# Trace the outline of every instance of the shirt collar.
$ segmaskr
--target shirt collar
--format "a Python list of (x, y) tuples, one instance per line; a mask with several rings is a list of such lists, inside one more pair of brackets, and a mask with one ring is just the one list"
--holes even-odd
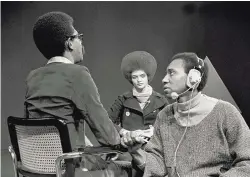
[(48, 60), (47, 64), (48, 64), (56, 62), (64, 63), (69, 64), (75, 64), (73, 62), (68, 59), (64, 57), (58, 56), (54, 56), (56, 57), (52, 57), (52, 58)]

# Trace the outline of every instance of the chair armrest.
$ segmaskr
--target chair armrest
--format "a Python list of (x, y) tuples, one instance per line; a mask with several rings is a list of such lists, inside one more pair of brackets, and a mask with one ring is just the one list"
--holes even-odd
[(83, 148), (79, 148), (77, 152), (64, 153), (58, 157), (57, 157), (55, 165), (56, 165), (56, 173), (57, 177), (61, 177), (62, 172), (61, 165), (61, 161), (67, 159), (72, 159), (81, 157), (85, 155), (101, 155), (99, 154), (106, 155), (110, 155), (108, 154), (117, 155), (122, 153), (125, 151), (120, 151), (124, 149), (120, 149), (116, 147), (87, 147)]
[(85, 152), (87, 154), (105, 154), (114, 153), (121, 154), (128, 151), (126, 150), (128, 149), (125, 149), (120, 146), (108, 147), (109, 146), (105, 147), (106, 146), (95, 147), (91, 146), (93, 147), (89, 147), (79, 148), (78, 151), (81, 152)]
[(83, 153), (84, 152), (72, 152), (68, 153), (64, 153), (61, 155), (57, 157), (55, 164), (56, 168), (55, 166), (56, 170), (56, 175), (57, 177), (61, 177), (62, 176), (61, 161), (65, 159), (69, 159), (81, 157)]

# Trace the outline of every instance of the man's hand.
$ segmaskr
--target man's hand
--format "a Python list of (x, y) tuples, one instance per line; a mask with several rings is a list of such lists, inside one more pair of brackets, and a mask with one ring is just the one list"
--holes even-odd
[(153, 135), (153, 131), (154, 129), (152, 125), (149, 126), (150, 128), (146, 130), (141, 130), (129, 131), (124, 129), (124, 130), (121, 135), (122, 135), (121, 142), (122, 145), (127, 148), (129, 146), (134, 146), (135, 143), (139, 144), (143, 144), (147, 142), (148, 142), (148, 141), (151, 137)]
[(137, 150), (142, 147), (142, 145), (146, 142), (148, 141), (146, 139), (143, 143), (139, 143), (135, 142), (134, 144), (130, 145), (125, 144), (124, 139), (125, 138), (121, 138), (121, 142), (122, 146), (128, 149), (128, 152), (133, 152)]
[(140, 135), (144, 132), (141, 130), (137, 130), (135, 131), (130, 131), (125, 134), (124, 135), (121, 139), (121, 144), (125, 147), (132, 146), (136, 143), (142, 144), (146, 142), (147, 142), (147, 137), (143, 136)]

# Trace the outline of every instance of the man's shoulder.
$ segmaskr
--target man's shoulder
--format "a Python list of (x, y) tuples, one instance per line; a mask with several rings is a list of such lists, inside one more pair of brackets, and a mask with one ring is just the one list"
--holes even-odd
[(216, 106), (217, 106), (217, 110), (221, 113), (223, 112), (223, 113), (227, 115), (228, 116), (224, 116), (228, 118), (229, 117), (231, 117), (231, 115), (234, 115), (233, 118), (235, 118), (235, 115), (238, 115), (240, 114), (240, 110), (239, 110), (231, 103), (227, 101), (221, 100), (219, 100)]
[(72, 70), (73, 72), (88, 73), (89, 73), (89, 70), (86, 66), (74, 64), (70, 64), (69, 66), (68, 64), (68, 69)]
[(89, 72), (88, 68), (86, 66), (74, 64), (63, 64), (65, 63), (55, 64), (53, 63), (48, 65), (42, 66), (41, 67), (31, 70), (30, 74), (31, 73), (33, 73), (40, 72), (48, 70), (63, 70), (68, 71), (64, 69), (73, 70), (77, 72), (78, 70), (79, 72), (81, 71), (85, 71)]
[(223, 105), (225, 107), (230, 108), (235, 107), (233, 104), (227, 101), (221, 100), (222, 99), (218, 100), (218, 105)]
[(233, 104), (229, 102), (224, 100), (218, 99), (217, 104), (216, 102), (215, 108), (221, 112), (228, 113), (228, 111), (239, 111)]
[(38, 73), (39, 73), (43, 72), (43, 68), (45, 67), (41, 67), (34, 69), (30, 71), (26, 79), (27, 80), (28, 80), (34, 75)]
[(62, 70), (65, 72), (71, 73), (73, 75), (82, 77), (80, 76), (84, 75), (88, 75), (90, 74), (89, 70), (86, 66), (75, 64), (62, 64), (60, 65), (56, 65), (59, 67), (55, 67), (55, 69)]
[(87, 84), (90, 82), (94, 82), (91, 75), (89, 70), (86, 66), (73, 64), (68, 68), (71, 68), (69, 72), (70, 72), (72, 77), (73, 77), (73, 79), (77, 85), (84, 83)]
[(158, 117), (161, 119), (168, 119), (172, 116), (170, 115), (173, 115), (173, 108), (175, 103), (171, 103), (173, 104), (170, 104), (166, 106), (158, 113)]
[(31, 70), (28, 75), (26, 79), (26, 81), (27, 81), (33, 77), (33, 76), (38, 75), (42, 75), (48, 73), (52, 74), (51, 73), (51, 72), (55, 74), (57, 73), (60, 74), (65, 73), (66, 76), (76, 78), (80, 78), (86, 76), (84, 77), (89, 77), (90, 74), (88, 68), (84, 66), (80, 65), (72, 64), (50, 64), (52, 65), (47, 65)]

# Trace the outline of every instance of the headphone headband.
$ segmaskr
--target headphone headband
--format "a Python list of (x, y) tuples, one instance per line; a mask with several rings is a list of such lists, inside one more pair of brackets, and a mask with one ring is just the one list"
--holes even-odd
[(203, 70), (204, 64), (204, 63), (203, 59), (202, 59), (198, 57), (197, 56), (197, 61), (198, 65), (193, 68), (196, 69), (202, 73), (203, 73), (202, 68)]

